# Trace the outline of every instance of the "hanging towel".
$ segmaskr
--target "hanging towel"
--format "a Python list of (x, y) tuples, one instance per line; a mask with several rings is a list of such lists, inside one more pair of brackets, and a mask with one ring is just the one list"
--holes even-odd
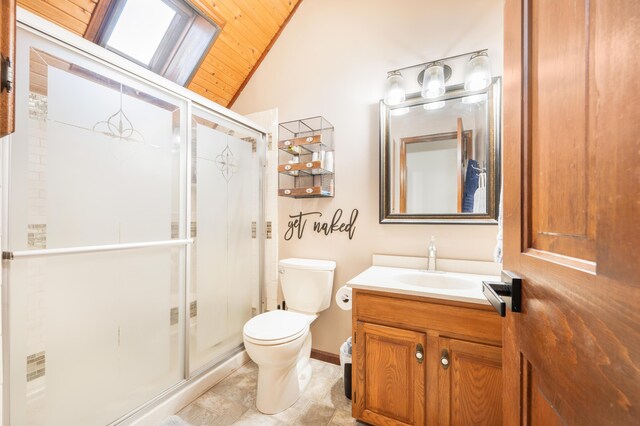
[(478, 189), (475, 191), (473, 199), (473, 213), (486, 213), (486, 173), (480, 173), (478, 177)]
[(473, 212), (474, 208), (474, 195), (478, 187), (478, 170), (477, 172), (478, 164), (476, 160), (470, 159), (467, 164), (466, 175), (465, 173), (464, 191), (462, 207), (462, 212)]

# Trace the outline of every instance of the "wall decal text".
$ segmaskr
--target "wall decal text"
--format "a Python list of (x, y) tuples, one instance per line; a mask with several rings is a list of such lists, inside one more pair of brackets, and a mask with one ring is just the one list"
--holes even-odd
[(318, 219), (324, 215), (320, 212), (301, 212), (293, 215), (289, 215), (290, 219), (287, 230), (284, 236), (285, 240), (290, 240), (296, 235), (298, 239), (302, 239), (308, 219), (312, 216), (315, 219), (313, 223), (313, 231), (328, 236), (335, 232), (340, 232), (347, 233), (350, 241), (353, 237), (356, 229), (355, 225), (358, 214), (358, 209), (353, 209), (349, 218), (348, 222), (342, 221), (343, 209), (337, 209), (333, 215), (331, 221), (321, 221)]

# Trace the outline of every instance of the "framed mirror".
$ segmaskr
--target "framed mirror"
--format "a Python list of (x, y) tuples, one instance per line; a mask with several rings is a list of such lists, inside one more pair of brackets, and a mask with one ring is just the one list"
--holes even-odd
[(461, 86), (448, 87), (444, 96), (433, 99), (425, 99), (417, 93), (401, 104), (390, 106), (380, 101), (380, 223), (454, 223), (497, 224), (500, 184), (500, 109), (501, 79), (496, 77), (489, 87), (480, 91), (468, 92)]

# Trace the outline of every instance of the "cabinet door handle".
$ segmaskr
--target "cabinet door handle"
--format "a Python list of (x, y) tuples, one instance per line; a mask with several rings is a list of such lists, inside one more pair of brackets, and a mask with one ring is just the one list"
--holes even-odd
[(448, 369), (448, 368), (450, 364), (448, 351), (447, 349), (443, 349), (441, 353), (441, 363), (443, 367), (445, 370)]
[(423, 344), (417, 344), (416, 348), (416, 352), (415, 356), (419, 364), (422, 364), (424, 360), (424, 349), (422, 345)]

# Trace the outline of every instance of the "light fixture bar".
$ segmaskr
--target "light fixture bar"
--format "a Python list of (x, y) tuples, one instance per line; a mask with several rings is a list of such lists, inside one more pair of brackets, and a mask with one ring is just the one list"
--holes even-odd
[(461, 57), (466, 56), (477, 54), (488, 51), (488, 49), (480, 49), (482, 50), (473, 51), (440, 59), (425, 62), (388, 71), (388, 75), (393, 73), (398, 72), (409, 69), (429, 65), (427, 64), (432, 64), (436, 62), (442, 62), (453, 59)]

